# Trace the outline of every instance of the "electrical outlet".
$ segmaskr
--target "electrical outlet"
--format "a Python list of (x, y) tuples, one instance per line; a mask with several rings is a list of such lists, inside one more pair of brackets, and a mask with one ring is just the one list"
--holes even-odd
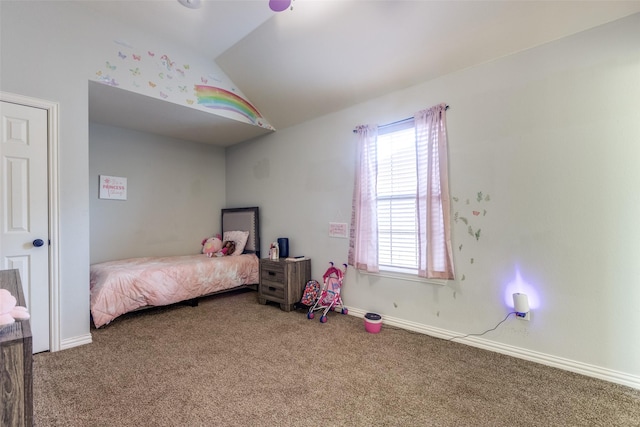
[(531, 312), (529, 311), (525, 313), (516, 312), (515, 314), (518, 319), (529, 321), (530, 319)]

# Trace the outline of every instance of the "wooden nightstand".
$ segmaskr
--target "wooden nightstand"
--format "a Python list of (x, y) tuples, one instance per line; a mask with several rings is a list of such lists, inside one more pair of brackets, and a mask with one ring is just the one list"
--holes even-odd
[(260, 279), (258, 289), (258, 296), (260, 304), (266, 304), (267, 300), (279, 303), (281, 309), (288, 312), (294, 308), (294, 304), (300, 301), (305, 285), (311, 278), (311, 262), (309, 258), (301, 261), (286, 261), (283, 257), (277, 260), (265, 259), (260, 259)]

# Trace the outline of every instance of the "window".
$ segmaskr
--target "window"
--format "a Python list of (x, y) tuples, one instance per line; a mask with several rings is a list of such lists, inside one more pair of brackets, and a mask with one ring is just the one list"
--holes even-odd
[(376, 191), (378, 230), (378, 262), (381, 269), (404, 271), (417, 274), (418, 264), (418, 231), (416, 193), (417, 187), (415, 130), (414, 119), (395, 124), (378, 128), (377, 149), (377, 187)]
[(418, 277), (445, 279), (452, 279), (454, 275), (450, 232), (446, 119), (446, 104), (441, 104), (416, 113), (413, 118), (382, 127), (371, 125), (358, 126), (355, 131), (358, 135), (358, 152), (356, 158), (355, 181), (349, 247), (349, 263), (358, 269), (374, 273), (382, 269), (417, 273)]

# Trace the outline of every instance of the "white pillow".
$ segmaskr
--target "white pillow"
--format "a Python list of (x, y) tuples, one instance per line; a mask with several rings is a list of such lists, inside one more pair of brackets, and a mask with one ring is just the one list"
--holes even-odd
[(248, 239), (249, 233), (248, 231), (225, 231), (223, 237), (222, 241), (233, 241), (235, 244), (235, 250), (231, 256), (236, 256), (242, 254), (246, 245)]

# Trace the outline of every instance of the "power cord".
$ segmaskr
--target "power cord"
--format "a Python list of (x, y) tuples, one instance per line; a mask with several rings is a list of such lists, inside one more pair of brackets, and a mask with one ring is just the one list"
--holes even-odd
[[(481, 336), (496, 329), (503, 323), (507, 320), (510, 315), (515, 314), (517, 315), (518, 313), (514, 311), (507, 314), (507, 316), (496, 325), (496, 326), (481, 333), (475, 334), (468, 334), (464, 335), (456, 336), (446, 339), (446, 341), (452, 341), (458, 339), (465, 338), (471, 336)], [(401, 331), (406, 333), (410, 333), (418, 335), (426, 335), (423, 333), (414, 331), (407, 329), (389, 325), (385, 325), (386, 330), (392, 329), (391, 330)]]
[(517, 314), (518, 313), (514, 311), (507, 314), (507, 316), (494, 327), (485, 331), (481, 333), (475, 334), (468, 334), (459, 336), (455, 336), (448, 339), (447, 340), (447, 341), (451, 341), (455, 339), (465, 338), (471, 336), (481, 336), (487, 333), (496, 329), (503, 323), (507, 320), (509, 316), (513, 314)]

